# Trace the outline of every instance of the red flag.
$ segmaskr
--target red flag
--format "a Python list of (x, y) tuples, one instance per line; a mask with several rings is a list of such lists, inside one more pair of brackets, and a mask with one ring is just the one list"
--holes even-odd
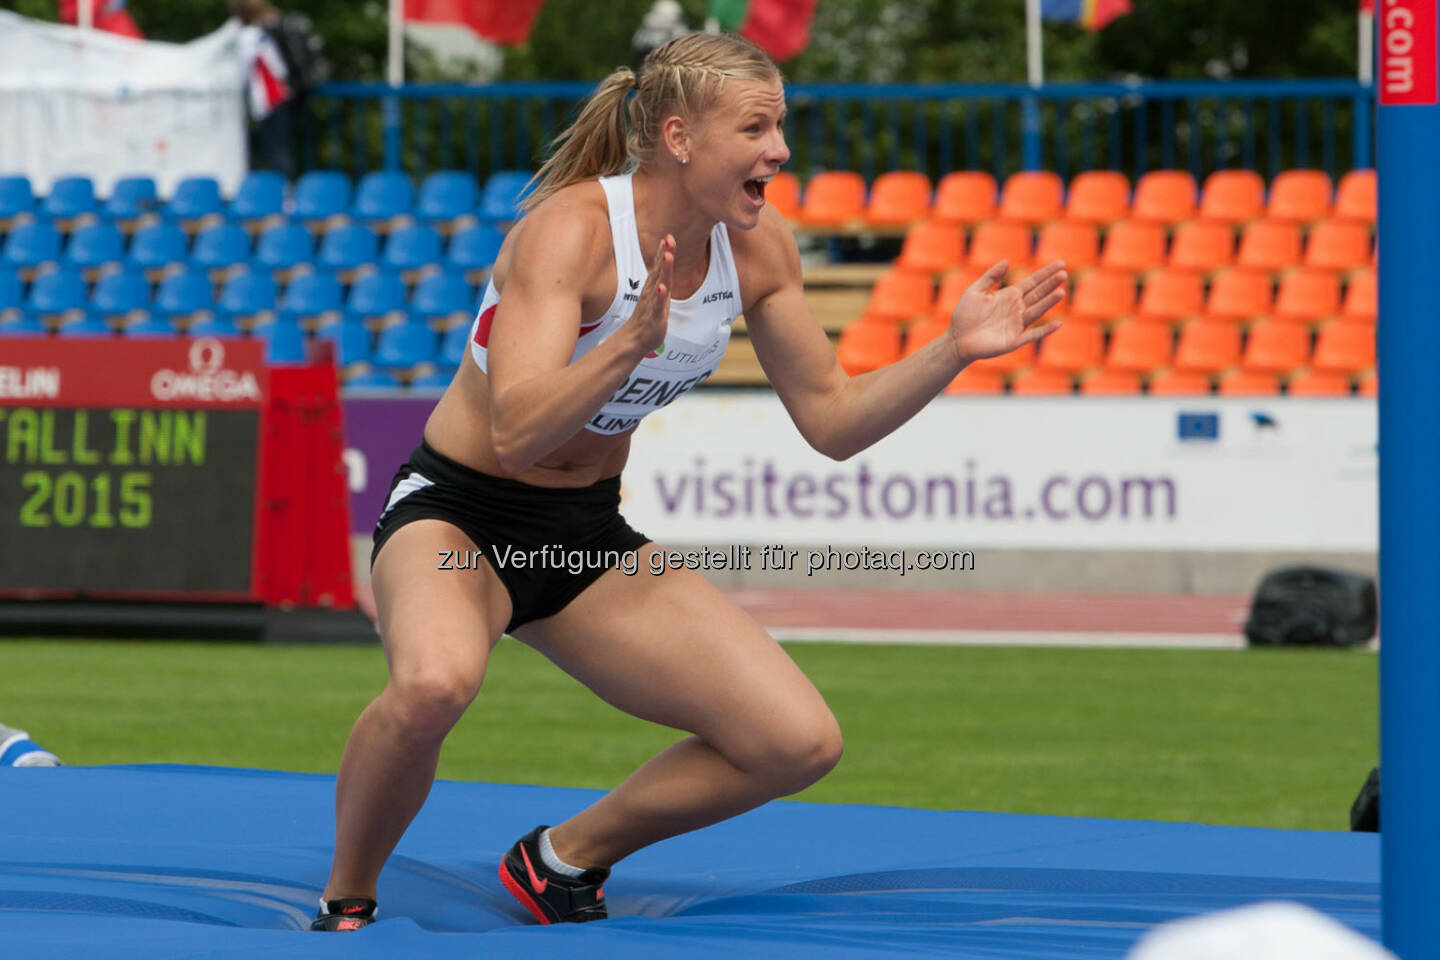
[[(124, 0), (94, 0), (93, 8), (93, 25), (96, 29), (143, 40), (145, 36), (126, 9)], [(78, 23), (78, 0), (59, 0), (58, 10), (60, 22), (74, 25)]]
[(544, 0), (404, 0), (404, 17), (408, 21), (460, 24), (466, 26), (483, 39), (499, 44), (518, 45), (527, 40)]
[(784, 61), (798, 54), (808, 46), (810, 26), (816, 10), (817, 0), (751, 0), (745, 19), (738, 32), (759, 45), (776, 61)]

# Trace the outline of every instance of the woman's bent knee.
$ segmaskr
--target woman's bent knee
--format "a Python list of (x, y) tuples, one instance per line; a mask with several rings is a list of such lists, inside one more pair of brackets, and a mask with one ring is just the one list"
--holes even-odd
[(459, 671), (440, 671), (432, 670), (422, 675), (401, 680), (392, 680), (382, 696), (387, 702), (390, 714), (399, 725), (404, 735), (421, 740), (443, 738), (460, 718), (478, 693), (481, 677), (473, 677)]
[(837, 765), (843, 752), (843, 740), (839, 726), (833, 715), (826, 711), (822, 716), (780, 726), (753, 740), (730, 758), (740, 769), (773, 783), (777, 795), (786, 795), (797, 792), (819, 780)]

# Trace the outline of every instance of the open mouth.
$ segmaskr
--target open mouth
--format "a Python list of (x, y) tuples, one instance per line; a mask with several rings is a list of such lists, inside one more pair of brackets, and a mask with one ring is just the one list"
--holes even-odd
[(773, 179), (773, 175), (763, 177), (750, 179), (744, 182), (744, 190), (751, 199), (758, 204), (763, 204), (766, 185)]

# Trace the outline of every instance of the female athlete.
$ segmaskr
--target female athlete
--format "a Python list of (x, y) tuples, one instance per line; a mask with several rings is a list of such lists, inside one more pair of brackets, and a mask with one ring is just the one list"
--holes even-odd
[[(838, 762), (842, 747), (840, 729), (822, 697), (774, 639), (693, 570), (626, 576), (616, 559), (630, 551), (644, 572), (658, 548), (619, 515), (619, 481), (637, 420), (680, 396), (715, 370), (735, 317), (743, 314), (759, 360), (803, 439), (827, 457), (847, 459), (892, 432), (929, 402), (972, 360), (1006, 353), (1059, 327), (1041, 317), (1062, 299), (1066, 275), (1058, 262), (1000, 290), (1009, 265), (996, 263), (960, 299), (948, 334), (894, 365), (850, 379), (805, 303), (797, 245), (785, 220), (764, 202), (766, 185), (790, 156), (781, 131), (786, 107), (780, 73), (763, 51), (735, 36), (691, 34), (652, 51), (638, 77), (622, 68), (603, 81), (542, 170), (528, 213), (508, 234), (473, 329), (470, 355), (428, 419), (422, 444), (400, 470), (376, 530), (372, 567), (376, 606), (391, 679), (353, 726), (338, 772), (336, 852), (315, 929), (354, 929), (374, 920), (378, 874), (432, 787), (442, 741), (480, 689), (489, 654), (502, 633), (511, 633), (623, 711), (691, 734), (653, 757), (598, 802), (555, 827), (537, 827), (511, 847), (498, 868), (503, 884), (542, 923), (604, 919), (603, 883), (612, 865), (648, 844), (725, 819), (813, 784)], [(436, 559), (448, 554), (476, 560), (442, 565)]]

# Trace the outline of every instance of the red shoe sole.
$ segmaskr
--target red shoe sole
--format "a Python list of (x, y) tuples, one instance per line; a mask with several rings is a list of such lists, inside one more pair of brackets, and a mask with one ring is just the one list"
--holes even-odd
[(552, 922), (544, 913), (542, 909), (521, 885), (515, 880), (506, 867), (503, 858), (499, 866), (499, 877), (504, 886), (535, 918), (541, 925), (548, 925)]

